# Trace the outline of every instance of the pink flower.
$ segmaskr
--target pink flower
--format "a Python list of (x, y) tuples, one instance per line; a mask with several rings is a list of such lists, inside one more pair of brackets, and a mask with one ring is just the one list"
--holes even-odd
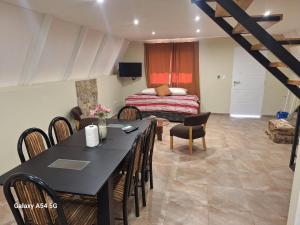
[(97, 104), (94, 110), (91, 110), (90, 113), (92, 116), (105, 117), (107, 116), (107, 114), (111, 113), (111, 109), (108, 108), (103, 105), (99, 104)]

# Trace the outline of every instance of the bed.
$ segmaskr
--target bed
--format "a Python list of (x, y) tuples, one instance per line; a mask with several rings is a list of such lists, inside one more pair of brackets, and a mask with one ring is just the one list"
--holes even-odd
[(195, 95), (182, 95), (178, 96), (174, 95), (168, 96), (162, 96), (139, 94), (134, 94), (126, 97), (125, 102), (126, 105), (136, 106), (142, 113), (143, 117), (147, 117), (153, 115), (161, 118), (165, 118), (171, 121), (178, 122), (182, 122), (186, 116), (191, 115), (195, 115), (199, 113), (199, 98)]

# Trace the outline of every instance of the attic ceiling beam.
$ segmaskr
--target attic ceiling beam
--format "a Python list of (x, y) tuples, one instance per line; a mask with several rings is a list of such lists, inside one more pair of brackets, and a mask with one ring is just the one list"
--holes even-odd
[(97, 52), (92, 65), (90, 71), (88, 75), (88, 78), (96, 77), (95, 74), (98, 61), (99, 57), (100, 57), (104, 47), (108, 38), (108, 36), (104, 34), (104, 36), (103, 36), (98, 48)]
[[(113, 73), (113, 70), (122, 52), (123, 48), (126, 43), (125, 44), (125, 39), (122, 39), (118, 42), (120, 42), (117, 48), (111, 58), (111, 65), (107, 65), (109, 66), (107, 70), (106, 69), (106, 74), (109, 75)], [(128, 42), (127, 45), (128, 47)]]
[(27, 52), (20, 79), (18, 83), (20, 85), (25, 85), (30, 84), (30, 83), (32, 79), (36, 74), (37, 70), (44, 48), (53, 19), (53, 16), (46, 14), (43, 19), (38, 35), (36, 35), (33, 39)]
[(71, 75), (72, 74), (74, 65), (78, 58), (83, 45), (87, 35), (88, 29), (87, 27), (81, 25), (80, 30), (73, 48), (72, 54), (69, 61), (67, 66), (66, 69), (65, 73), (63, 77), (63, 80), (68, 80), (68, 79)]

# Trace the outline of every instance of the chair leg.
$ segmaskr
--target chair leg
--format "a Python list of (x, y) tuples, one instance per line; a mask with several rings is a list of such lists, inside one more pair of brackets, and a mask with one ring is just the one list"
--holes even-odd
[(123, 204), (123, 223), (124, 225), (128, 225), (128, 215), (127, 202), (126, 202), (124, 203)]
[(202, 138), (203, 146), (203, 147), (206, 152), (207, 147), (206, 146), (206, 142), (205, 137)]
[(134, 193), (135, 201), (135, 205), (136, 217), (139, 217), (139, 205), (138, 192), (138, 188), (137, 184), (135, 184)]
[(149, 164), (150, 171), (149, 169), (150, 175), (150, 189), (153, 189), (153, 175), (152, 164), (152, 160)]
[(173, 149), (173, 136), (170, 136), (170, 148)]
[(189, 151), (191, 155), (192, 153), (193, 149), (192, 151), (193, 145), (192, 131), (192, 127), (190, 127), (189, 130)]
[(143, 173), (142, 172), (141, 183), (142, 194), (143, 206), (146, 207), (146, 198), (145, 183), (145, 176), (147, 172), (147, 170)]

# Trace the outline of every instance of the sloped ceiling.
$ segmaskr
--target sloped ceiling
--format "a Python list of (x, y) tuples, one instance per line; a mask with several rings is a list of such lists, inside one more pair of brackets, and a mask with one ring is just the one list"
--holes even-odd
[[(56, 16), (65, 20), (85, 25), (106, 32), (132, 40), (142, 41), (155, 38), (160, 39), (165, 38), (169, 39), (174, 38), (201, 38), (227, 36), (222, 30), (195, 5), (191, 3), (191, 0), (104, 0), (103, 4), (98, 4), (96, 0), (4, 0), (10, 3), (18, 5), (44, 13)], [(285, 33), (300, 26), (297, 22), (299, 16), (300, 0), (255, 0), (247, 11), (253, 15), (263, 14), (266, 10), (270, 10), (274, 13), (284, 13), (284, 20), (269, 30), (273, 33)], [(140, 22), (139, 26), (133, 26), (133, 18), (138, 18)], [(196, 23), (194, 19), (197, 15), (202, 18)], [(154, 37), (151, 34), (153, 30), (157, 33)], [(198, 28), (202, 31), (199, 33), (195, 33)]]
[(1, 31), (0, 40), (0, 87), (33, 84), (47, 82), (75, 79), (84, 79), (93, 78), (102, 75), (108, 75), (112, 74), (113, 68), (117, 61), (128, 45), (128, 41), (122, 38), (107, 34), (89, 27), (70, 22), (65, 21), (50, 15), (37, 12), (6, 3), (0, 1), (0, 27)]

